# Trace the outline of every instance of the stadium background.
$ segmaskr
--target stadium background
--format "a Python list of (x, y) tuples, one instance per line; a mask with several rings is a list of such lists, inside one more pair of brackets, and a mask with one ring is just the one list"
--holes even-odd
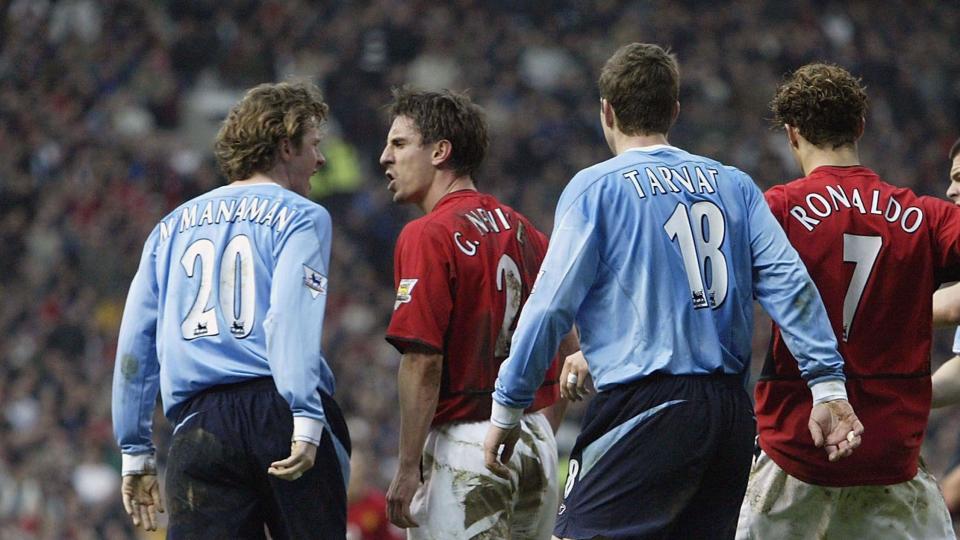
[[(381, 338), (393, 306), (392, 245), (412, 210), (392, 206), (377, 160), (389, 125), (382, 110), (393, 84), (466, 89), (487, 111), (493, 141), (479, 185), (528, 215), (542, 230), (549, 231), (558, 194), (573, 172), (609, 156), (599, 129), (596, 78), (603, 61), (622, 43), (647, 40), (671, 46), (682, 66), (681, 116), (670, 137), (673, 144), (741, 167), (764, 188), (798, 176), (780, 131), (770, 127), (767, 103), (783, 73), (814, 59), (839, 63), (864, 78), (871, 101), (862, 147), (863, 161), (894, 183), (940, 197), (947, 183), (946, 151), (960, 132), (960, 14), (956, 2), (863, 2), (801, 1), (676, 2), (456, 0), (441, 6), (425, 1), (59, 0), (0, 0), (0, 478), (0, 538), (133, 538), (119, 499), (119, 456), (110, 428), (110, 385), (117, 332), (125, 294), (149, 229), (173, 206), (221, 183), (210, 153), (210, 142), (227, 109), (250, 85), (294, 76), (314, 80), (322, 87), (333, 114), (323, 148), (329, 164), (313, 181), (313, 197), (331, 210), (335, 231), (324, 348), (338, 379), (338, 399), (351, 422), (355, 444), (370, 456), (372, 486), (385, 490), (393, 471), (398, 425), (395, 378), (398, 356)], [(960, 414), (952, 410), (934, 413), (923, 455), (934, 474), (943, 474), (957, 446)], [(951, 331), (938, 331), (933, 365), (948, 357)], [(763, 358), (769, 324), (760, 319), (754, 358)], [(158, 414), (157, 440), (162, 464), (169, 430)], [(564, 435), (576, 432), (576, 408)]]

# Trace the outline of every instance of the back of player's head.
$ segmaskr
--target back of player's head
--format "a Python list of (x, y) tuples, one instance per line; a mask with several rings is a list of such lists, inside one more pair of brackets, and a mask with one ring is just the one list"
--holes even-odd
[(403, 116), (411, 119), (419, 132), (422, 144), (428, 144), (443, 140), (449, 141), (452, 149), (447, 165), (459, 176), (473, 176), (483, 161), (489, 143), (486, 124), (482, 111), (467, 95), (444, 90), (436, 92), (428, 91), (419, 91), (406, 87), (393, 89), (393, 100), (389, 107), (389, 112), (392, 118)]
[(214, 151), (221, 170), (229, 181), (244, 180), (256, 173), (269, 171), (275, 164), (280, 143), (284, 139), (289, 139), (297, 148), (301, 144), (303, 136), (311, 127), (318, 127), (327, 117), (328, 109), (318, 88), (313, 84), (302, 82), (282, 82), (275, 84), (262, 84), (250, 89), (230, 111), (216, 137)]
[(949, 152), (948, 157), (949, 160), (953, 160), (960, 152), (960, 138), (958, 138), (953, 144)]
[(797, 129), (804, 139), (819, 147), (829, 146), (835, 148), (854, 143), (862, 133), (862, 124), (867, 108), (867, 96), (860, 80), (841, 67), (829, 64), (813, 63), (801, 67), (788, 76), (778, 88), (771, 104), (775, 123), (779, 125), (787, 124)]
[(600, 96), (609, 102), (615, 112), (618, 130), (627, 135), (642, 135), (668, 132), (674, 119), (675, 104), (679, 97), (679, 68), (674, 55), (655, 44), (633, 43), (621, 47), (607, 61), (602, 69), (599, 81)]

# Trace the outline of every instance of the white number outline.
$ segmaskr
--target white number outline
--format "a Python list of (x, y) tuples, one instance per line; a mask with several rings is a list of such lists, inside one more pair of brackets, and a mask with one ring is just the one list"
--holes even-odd
[[(710, 201), (700, 201), (691, 205), (689, 213), (684, 203), (679, 203), (663, 227), (671, 241), (677, 240), (691, 293), (691, 299), (694, 309), (709, 307), (716, 309), (722, 305), (728, 292), (728, 271), (726, 259), (721, 250), (725, 237), (725, 220), (722, 212), (716, 204)], [(710, 260), (709, 287), (704, 276), (707, 266)], [(704, 219), (707, 225), (704, 229)]]
[(853, 323), (858, 310), (862, 295), (871, 276), (883, 244), (882, 237), (858, 235), (843, 233), (843, 262), (856, 264), (844, 298), (842, 321), (842, 341), (847, 342), (850, 336)]
[[(253, 329), (256, 310), (256, 302), (253, 254), (250, 239), (245, 235), (237, 235), (227, 243), (217, 274), (220, 280), (218, 304), (207, 310), (213, 290), (213, 279), (215, 271), (215, 245), (210, 239), (199, 239), (189, 245), (180, 261), (188, 278), (194, 278), (198, 258), (200, 267), (200, 283), (193, 304), (181, 324), (181, 336), (187, 340), (216, 336), (220, 334), (216, 309), (218, 305), (230, 325), (230, 332), (237, 339), (247, 338)], [(240, 312), (237, 313), (238, 291)], [(238, 278), (240, 283), (238, 290), (237, 284)]]
[(522, 287), (522, 275), (516, 262), (507, 254), (503, 254), (499, 260), (496, 271), (496, 285), (498, 291), (505, 291), (506, 295), (503, 321), (496, 341), (494, 353), (494, 358), (506, 358), (509, 354), (513, 332), (513, 324), (520, 310)]

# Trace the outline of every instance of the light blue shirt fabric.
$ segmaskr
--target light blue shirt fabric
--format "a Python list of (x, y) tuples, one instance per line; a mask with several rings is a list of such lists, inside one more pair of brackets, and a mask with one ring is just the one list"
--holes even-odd
[(541, 273), (519, 319), (508, 359), (501, 365), (494, 395), (495, 402), (512, 409), (528, 406), (563, 336), (575, 321), (594, 382), (600, 392), (654, 374), (737, 374), (745, 377), (750, 363), (754, 296), (783, 330), (783, 335), (809, 385), (830, 380), (843, 381), (843, 362), (817, 289), (752, 179), (742, 171), (670, 146), (662, 145), (630, 150), (578, 173), (563, 191), (556, 210), (555, 225)]
[(112, 405), (114, 431), (123, 454), (142, 454), (154, 451), (151, 439), (153, 409), (159, 388), (165, 414), (172, 422), (186, 401), (207, 387), (272, 376), (279, 392), (290, 405), (293, 416), (311, 418), (327, 424), (318, 389), (333, 395), (335, 380), (321, 350), (321, 330), (324, 319), (332, 228), (328, 212), (318, 205), (276, 184), (219, 187), (180, 206), (156, 225), (146, 241), (139, 267), (129, 290), (120, 331), (113, 384)]

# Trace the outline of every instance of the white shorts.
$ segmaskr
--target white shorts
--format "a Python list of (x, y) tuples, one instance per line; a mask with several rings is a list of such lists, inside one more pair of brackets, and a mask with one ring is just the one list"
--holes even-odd
[(411, 514), (420, 527), (407, 529), (408, 539), (447, 540), (474, 538), (505, 539), (541, 539), (550, 538), (555, 520), (558, 501), (556, 441), (549, 423), (541, 413), (527, 414), (521, 420), (521, 435), (509, 464), (511, 475), (509, 482), (494, 475), (485, 468), (483, 443), (490, 422), (455, 423), (431, 429), (427, 437), (422, 458), (423, 482), (411, 501)]
[(826, 487), (805, 483), (787, 474), (764, 452), (753, 463), (745, 497), (741, 508), (736, 535), (736, 539), (864, 539), (875, 540), (898, 539), (937, 540), (955, 538), (949, 513), (936, 481), (922, 466), (913, 480), (891, 485), (873, 485), (846, 487)]

